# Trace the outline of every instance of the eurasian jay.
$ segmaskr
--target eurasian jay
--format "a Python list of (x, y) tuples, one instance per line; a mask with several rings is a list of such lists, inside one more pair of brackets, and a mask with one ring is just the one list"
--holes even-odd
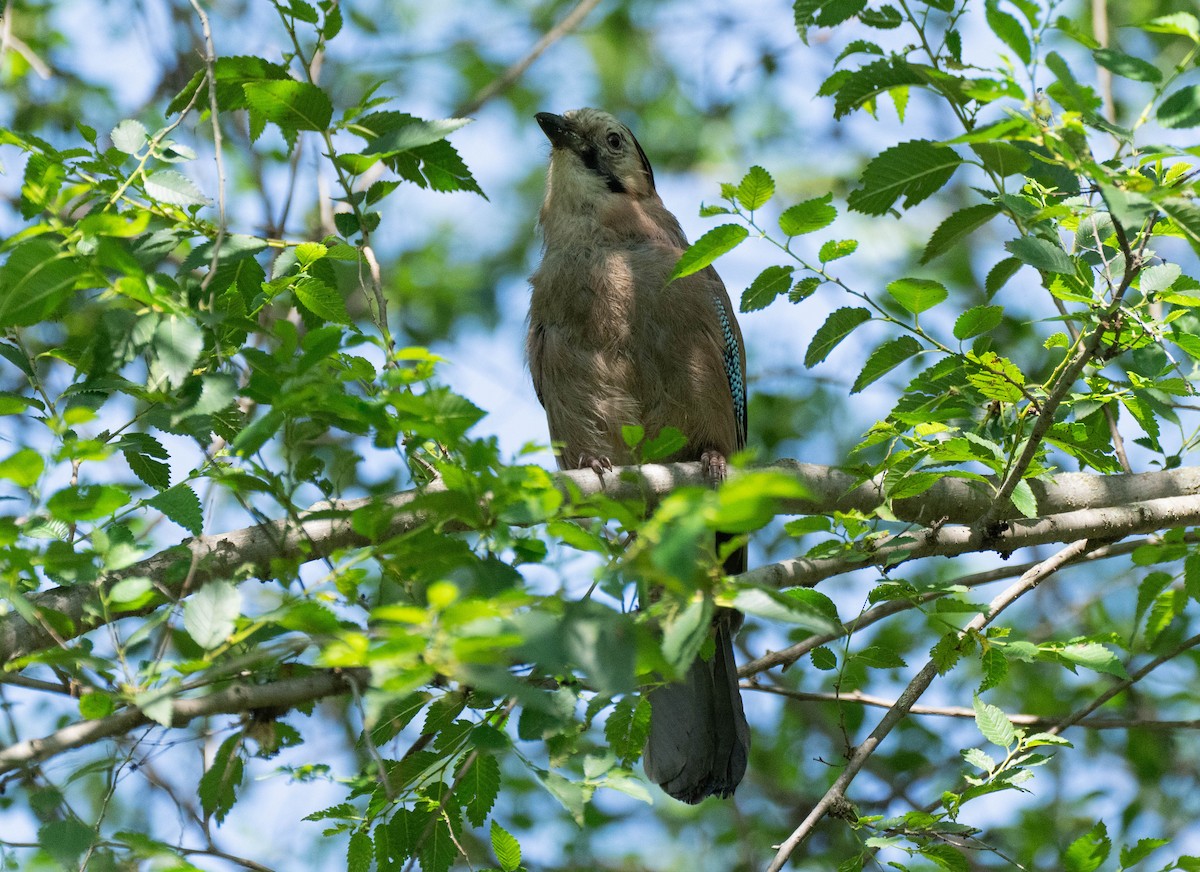
[[(539, 216), (545, 244), (541, 264), (533, 274), (526, 353), (534, 385), (545, 411), (561, 468), (591, 468), (601, 475), (614, 465), (635, 462), (621, 432), (624, 425), (641, 425), (649, 439), (668, 426), (681, 430), (688, 443), (666, 461), (700, 460), (711, 479), (724, 478), (727, 457), (744, 446), (746, 437), (745, 352), (733, 307), (721, 279), (711, 267), (668, 284), (668, 279), (688, 243), (678, 222), (658, 197), (651, 164), (630, 130), (606, 112), (587, 108), (559, 114), (538, 113), (536, 119), (552, 146), (544, 203)], [(693, 804), (710, 795), (731, 796), (744, 774), (751, 740), (738, 687), (732, 639), (742, 620), (738, 612), (721, 608), (714, 621), (715, 649), (712, 659), (697, 658), (681, 681), (656, 687), (649, 695), (652, 712), (644, 759), (646, 774), (674, 798)], [(745, 571), (745, 549), (738, 549), (724, 564), (729, 574)]]

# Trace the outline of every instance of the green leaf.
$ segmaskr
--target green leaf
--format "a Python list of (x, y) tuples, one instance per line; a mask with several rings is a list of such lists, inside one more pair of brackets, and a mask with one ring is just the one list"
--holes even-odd
[(1032, 162), (1028, 151), (1007, 142), (998, 141), (996, 142), (985, 142), (971, 143), (970, 147), (976, 154), (986, 169), (1002, 177), (1026, 173)]
[(1069, 110), (1079, 112), (1091, 123), (1096, 123), (1095, 114), (1102, 101), (1092, 88), (1078, 82), (1066, 61), (1056, 52), (1051, 51), (1045, 58), (1046, 67), (1055, 75), (1057, 81), (1046, 88), (1048, 94)]
[(829, 634), (838, 632), (839, 624), (830, 618), (824, 609), (816, 607), (811, 603), (771, 589), (752, 587), (742, 587), (734, 596), (733, 607), (742, 612), (775, 621), (785, 622), (817, 634)]
[(906, 666), (906, 661), (891, 649), (877, 645), (872, 645), (864, 648), (860, 651), (853, 653), (851, 660), (867, 668), (902, 668)]
[(864, 367), (855, 381), (850, 393), (859, 392), (899, 365), (911, 359), (922, 350), (921, 344), (915, 337), (906, 334), (879, 345), (870, 355)]
[(1189, 38), (1194, 42), (1200, 42), (1200, 21), (1192, 14), (1185, 12), (1177, 12), (1156, 18), (1147, 23), (1138, 25), (1143, 31), (1185, 36)]
[(832, 204), (832, 193), (817, 198), (813, 198), (791, 206), (780, 215), (778, 223), (782, 232), (790, 238), (819, 230), (831, 224), (837, 218), (837, 209)]
[(1022, 261), (1014, 256), (999, 261), (988, 273), (985, 279), (985, 292), (989, 299), (995, 295), (1022, 266)]
[(909, 208), (926, 199), (946, 184), (962, 161), (961, 157), (951, 148), (924, 140), (913, 140), (889, 148), (869, 162), (860, 179), (861, 188), (850, 193), (848, 203), (851, 209), (865, 214), (880, 215), (890, 210), (900, 197), (905, 197), (903, 208)]
[(693, 661), (709, 634), (714, 609), (710, 599), (697, 599), (690, 602), (680, 611), (676, 613), (665, 623), (663, 635), (662, 652), (665, 659), (678, 674), (683, 674)]
[(967, 236), (1001, 212), (999, 207), (991, 203), (984, 203), (967, 207), (954, 212), (941, 222), (930, 238), (920, 259), (920, 263), (926, 263), (954, 248)]
[(1000, 306), (985, 305), (971, 307), (956, 319), (953, 329), (953, 336), (961, 341), (988, 332), (1002, 322), (1004, 308)]
[(113, 698), (109, 693), (94, 691), (87, 691), (80, 696), (79, 705), (81, 717), (88, 720), (97, 720), (112, 714), (115, 709)]
[(494, 805), (500, 789), (501, 777), (499, 762), (493, 754), (479, 753), (474, 756), (474, 761), (468, 770), (464, 768), (467, 761), (471, 759), (470, 755), (464, 758), (455, 772), (456, 778), (460, 786), (459, 793), (467, 818), (474, 827), (482, 826)]
[(1038, 518), (1038, 509), (1035, 495), (1028, 481), (1023, 479), (1016, 484), (1010, 498), (1017, 509), (1025, 518)]
[(707, 267), (718, 257), (732, 250), (748, 237), (748, 231), (743, 225), (725, 224), (712, 229), (698, 239), (684, 252), (669, 278), (670, 281), (690, 275)]
[(368, 833), (364, 830), (355, 830), (350, 837), (347, 849), (347, 872), (369, 872), (373, 855), (372, 841)]
[(829, 671), (835, 669), (837, 665), (836, 655), (828, 648), (824, 646), (820, 646), (811, 651), (810, 658), (815, 668), (824, 671)]
[(811, 296), (822, 283), (822, 279), (815, 276), (810, 276), (798, 280), (788, 295), (789, 301), (793, 303), (799, 303)]
[[(1182, 198), (1168, 198), (1158, 202), (1159, 208), (1171, 219), (1171, 223), (1178, 234), (1187, 240), (1195, 252), (1200, 253), (1200, 208), (1191, 202)], [(1163, 231), (1161, 225), (1155, 229), (1158, 233)]]
[(607, 742), (615, 755), (624, 762), (636, 759), (642, 753), (649, 731), (651, 704), (644, 695), (624, 695), (617, 703), (605, 722), (604, 734)]
[(28, 488), (34, 485), (39, 479), (44, 469), (45, 463), (42, 454), (27, 447), (16, 452), (0, 462), (0, 477), (13, 482), (23, 488)]
[(145, 192), (151, 200), (182, 207), (207, 204), (208, 200), (196, 185), (187, 177), (175, 170), (159, 170), (146, 177), (144, 184)]
[(1159, 123), (1166, 128), (1188, 128), (1200, 126), (1200, 85), (1194, 84), (1177, 89), (1162, 102), (1158, 108), (1157, 115)]
[(1017, 56), (1023, 64), (1027, 65), (1031, 62), (1032, 56), (1030, 41), (1018, 19), (999, 9), (996, 0), (988, 0), (985, 4), (985, 15), (988, 26)]
[(1162, 72), (1154, 65), (1147, 61), (1110, 48), (1099, 48), (1092, 52), (1094, 58), (1099, 65), (1122, 77), (1138, 81), (1157, 83), (1162, 80)]
[(236, 619), (241, 615), (242, 595), (232, 583), (225, 581), (212, 581), (202, 587), (191, 596), (184, 605), (184, 627), (193, 640), (205, 650), (211, 650), (224, 643), (233, 633), (236, 626)]
[(1111, 850), (1111, 843), (1104, 822), (1098, 822), (1088, 833), (1072, 842), (1068, 847), (1064, 855), (1064, 872), (1095, 872), (1107, 859)]
[(976, 694), (974, 699), (975, 721), (981, 733), (988, 742), (1003, 748), (1009, 748), (1016, 740), (1015, 728), (1012, 723), (1000, 708), (983, 702)]
[(807, 44), (807, 31), (809, 27), (831, 27), (847, 20), (860, 12), (866, 5), (866, 0), (795, 0), (793, 9), (795, 25), (802, 41)]
[(1122, 847), (1120, 854), (1120, 860), (1121, 866), (1127, 868), (1135, 865), (1143, 860), (1158, 848), (1170, 843), (1170, 839), (1158, 838), (1142, 838), (1133, 846)]
[(70, 296), (73, 286), (84, 277), (81, 266), (73, 259), (61, 253), (57, 247), (43, 239), (30, 239), (17, 245), (10, 253), (7, 261), (0, 270), (0, 329), (16, 326), (27, 326), (52, 318), (62, 303)]
[(201, 535), (203, 523), (202, 507), (199, 498), (191, 487), (181, 483), (167, 489), (145, 501), (146, 505), (161, 512), (168, 518), (194, 535)]
[(279, 126), (289, 140), (288, 132), (299, 130), (323, 131), (329, 126), (332, 116), (333, 107), (327, 95), (318, 87), (308, 83), (288, 79), (245, 82), (242, 86), (248, 105)]
[(234, 804), (243, 778), (244, 764), (240, 752), (243, 746), (242, 734), (236, 732), (224, 740), (214, 757), (211, 764), (202, 777), (199, 784), (199, 796), (202, 808), (206, 817), (212, 817), (219, 823), (223, 820)]
[(1026, 236), (1005, 243), (1005, 248), (1026, 264), (1044, 272), (1074, 275), (1076, 269), (1072, 257), (1058, 245), (1040, 237)]
[(917, 68), (898, 58), (876, 61), (846, 75), (834, 93), (835, 99), (834, 118), (838, 119), (863, 106), (881, 93), (906, 86), (927, 84), (926, 76)]
[(298, 279), (293, 286), (293, 291), (298, 301), (312, 313), (330, 322), (347, 325), (353, 323), (339, 291), (319, 278), (309, 276)]
[(160, 320), (155, 328), (152, 344), (155, 354), (154, 362), (166, 377), (171, 387), (178, 389), (190, 377), (204, 347), (204, 337), (201, 328), (189, 318), (171, 315)]
[(1062, 658), (1070, 663), (1077, 664), (1093, 671), (1114, 676), (1123, 679), (1128, 677), (1125, 667), (1113, 652), (1098, 642), (1086, 642), (1067, 645), (1058, 653)]
[(373, 138), (363, 154), (391, 155), (399, 152), (412, 150), (445, 139), (449, 134), (471, 122), (470, 118), (453, 118), (431, 121), (404, 115), (405, 121), (389, 128)]
[(871, 314), (869, 310), (859, 307), (843, 307), (831, 313), (823, 324), (816, 332), (807, 350), (805, 357), (805, 366), (809, 368), (825, 360), (834, 348), (861, 324), (871, 320)]
[(937, 305), (947, 299), (949, 292), (939, 281), (917, 278), (902, 278), (890, 282), (887, 286), (888, 293), (904, 308), (910, 312), (917, 315)]
[(685, 447), (688, 441), (686, 436), (679, 429), (672, 427), (664, 427), (661, 431), (642, 445), (641, 456), (643, 462), (655, 462), (671, 456)]
[(509, 833), (493, 819), (491, 824), (490, 835), (492, 849), (503, 872), (515, 872), (521, 867), (521, 851), (517, 839)]
[(759, 166), (752, 166), (739, 184), (736, 193), (737, 200), (744, 209), (752, 212), (760, 208), (767, 203), (774, 194), (775, 186), (774, 180), (766, 170)]
[(858, 248), (858, 242), (855, 240), (829, 240), (821, 245), (818, 254), (819, 259), (822, 263), (826, 263), (843, 258), (853, 253)]
[(37, 837), (40, 844), (49, 855), (63, 868), (80, 868), (80, 860), (85, 852), (90, 850), (99, 840), (97, 832), (82, 822), (74, 819), (52, 821), (44, 824), (37, 830)]
[(95, 520), (109, 516), (129, 502), (129, 494), (122, 488), (111, 485), (78, 485), (65, 488), (54, 493), (47, 501), (47, 508), (53, 517), (68, 523), (78, 521)]
[(978, 356), (972, 353), (967, 354), (968, 363), (975, 365), (968, 370), (967, 380), (988, 399), (1011, 403), (1019, 402), (1024, 395), (1022, 391), (1025, 381), (1023, 374), (1011, 361), (992, 352), (987, 352)]
[(115, 148), (124, 153), (132, 155), (137, 153), (148, 141), (148, 135), (144, 125), (134, 119), (125, 119), (116, 125), (111, 132), (110, 137)]
[(794, 266), (769, 266), (760, 273), (743, 293), (740, 304), (740, 311), (746, 313), (765, 309), (777, 296), (790, 291)]

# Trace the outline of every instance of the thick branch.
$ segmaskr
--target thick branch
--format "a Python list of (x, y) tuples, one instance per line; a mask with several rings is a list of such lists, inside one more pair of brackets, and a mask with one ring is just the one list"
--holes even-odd
[[(223, 714), (237, 714), (257, 709), (287, 709), (326, 697), (350, 692), (355, 685), (364, 686), (370, 681), (367, 669), (319, 671), (302, 677), (285, 679), (265, 684), (237, 684), (202, 697), (178, 700), (172, 703), (172, 727), (182, 727), (195, 718)], [(8, 772), (25, 765), (38, 762), (65, 751), (87, 745), (109, 737), (125, 734), (140, 726), (154, 723), (137, 708), (132, 707), (104, 718), (72, 724), (42, 738), (23, 741), (0, 750), (0, 773)]]
[[(352, 512), (369, 507), (376, 513), (392, 512), (382, 537), (398, 536), (431, 521), (421, 504), (421, 496), (446, 490), (439, 482), (424, 490), (318, 505), (299, 516), (226, 533), (192, 538), (89, 585), (61, 586), (27, 597), (36, 621), (32, 624), (15, 611), (0, 618), (0, 662), (10, 661), (122, 618), (147, 614), (180, 595), (190, 570), (189, 593), (214, 579), (271, 577), (271, 562), (278, 558), (305, 561), (324, 559), (341, 549), (371, 545), (372, 541), (354, 532), (349, 521)], [(1012, 522), (1008, 530), (988, 539), (987, 549), (1010, 551), (1027, 545), (1066, 541), (1084, 536), (1112, 539), (1200, 521), (1200, 468), (1184, 468), (1165, 472), (1110, 476), (1062, 473), (1051, 482), (1030, 481), (1040, 512), (1058, 517)], [(919, 556), (950, 556), (983, 548), (980, 536), (942, 526), (936, 533), (923, 530), (850, 558), (787, 561), (750, 572), (747, 580), (780, 586), (812, 583), (863, 565), (886, 565)], [(565, 495), (593, 496), (601, 493), (618, 500), (642, 500), (650, 511), (663, 496), (682, 486), (707, 486), (698, 462), (621, 468), (601, 479), (588, 469), (556, 472), (556, 484)], [(885, 504), (881, 477), (860, 484), (856, 477), (835, 468), (782, 460), (768, 468), (794, 476), (809, 491), (808, 499), (785, 501), (781, 513), (812, 514), (857, 510), (869, 514)], [(926, 525), (970, 523), (991, 506), (990, 489), (962, 479), (944, 478), (921, 495), (891, 503), (890, 513), (898, 519)], [(147, 577), (156, 583), (160, 598), (135, 609), (113, 610), (104, 603), (111, 586), (127, 577)], [(1080, 510), (1119, 506), (1094, 515)]]

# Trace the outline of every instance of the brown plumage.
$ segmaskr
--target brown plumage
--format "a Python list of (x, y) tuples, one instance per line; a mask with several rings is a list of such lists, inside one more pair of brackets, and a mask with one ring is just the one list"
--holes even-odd
[[(579, 109), (560, 116), (541, 112), (536, 118), (552, 145), (546, 195), (539, 219), (544, 237), (544, 258), (533, 276), (527, 349), (530, 370), (563, 468), (590, 467), (598, 472), (633, 460), (622, 436), (623, 425), (641, 425), (650, 438), (669, 425), (683, 432), (688, 444), (668, 460), (701, 460), (712, 477), (723, 478), (726, 458), (745, 445), (745, 354), (732, 304), (720, 278), (711, 267), (668, 284), (667, 280), (688, 243), (677, 220), (664, 206), (655, 189), (653, 171), (633, 133), (609, 114), (593, 109)], [(714, 623), (717, 647), (711, 661), (697, 660), (682, 681), (651, 692), (652, 719), (644, 760), (647, 774), (674, 797), (694, 803), (709, 795), (730, 796), (744, 774), (750, 739), (739, 695), (731, 641), (741, 615), (722, 609)], [(743, 549), (725, 563), (729, 573), (745, 570)]]

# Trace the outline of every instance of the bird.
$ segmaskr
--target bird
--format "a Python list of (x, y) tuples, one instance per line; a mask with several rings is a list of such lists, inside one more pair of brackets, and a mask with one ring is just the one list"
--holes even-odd
[[(713, 267), (670, 282), (674, 268), (689, 244), (679, 222), (658, 196), (651, 162), (629, 128), (606, 111), (584, 108), (557, 114), (542, 111), (534, 117), (551, 145), (545, 195), (539, 218), (543, 239), (542, 259), (533, 274), (525, 353), (535, 390), (545, 412), (560, 468), (592, 468), (600, 477), (617, 465), (636, 463), (621, 428), (638, 424), (649, 439), (669, 426), (682, 432), (687, 444), (664, 461), (698, 461), (714, 483), (726, 477), (728, 458), (746, 445), (747, 411), (745, 348), (729, 295)], [(680, 681), (659, 685), (648, 692), (652, 715), (642, 762), (647, 775), (673, 797), (694, 805), (709, 796), (731, 797), (746, 772), (751, 738), (739, 690), (732, 641), (743, 619), (739, 612), (718, 608), (713, 623), (714, 653), (708, 660), (698, 656)], [(731, 552), (723, 567), (729, 575), (746, 570), (745, 547)]]

